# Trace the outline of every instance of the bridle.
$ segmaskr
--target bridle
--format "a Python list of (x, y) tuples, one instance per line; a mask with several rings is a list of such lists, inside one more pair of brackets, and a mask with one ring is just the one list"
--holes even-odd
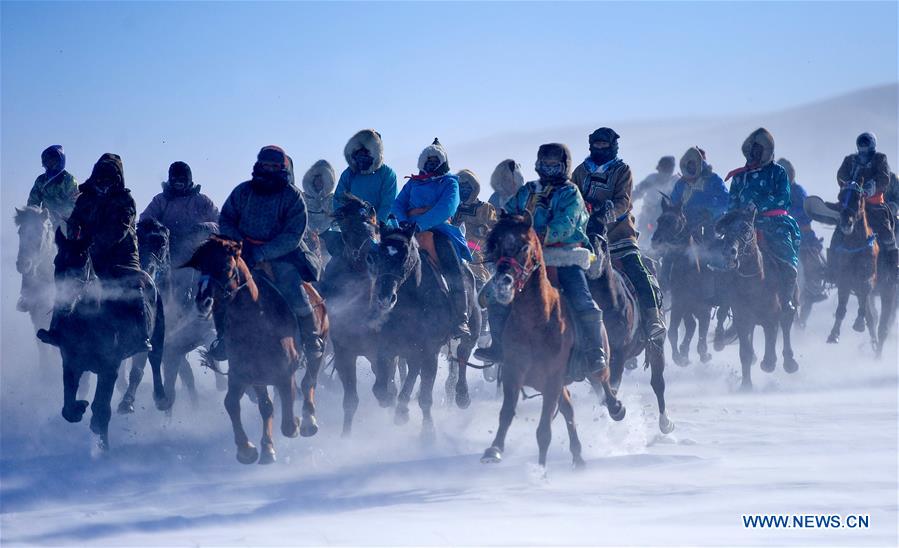
[[(198, 285), (202, 288), (199, 294), (202, 294), (203, 290), (207, 287), (210, 281), (214, 283), (220, 290), (224, 299), (228, 301), (232, 300), (234, 296), (249, 284), (249, 278), (242, 283), (238, 283), (240, 280), (240, 270), (235, 267), (224, 282), (208, 274), (201, 275), (198, 281)], [(233, 283), (237, 283), (233, 290), (228, 287)]]
[(516, 258), (508, 256), (500, 257), (496, 262), (496, 267), (498, 270), (501, 266), (506, 265), (512, 270), (513, 285), (515, 288), (516, 292), (521, 292), (533, 274), (540, 266), (535, 253), (531, 252), (530, 256), (532, 265), (527, 268), (520, 264)]

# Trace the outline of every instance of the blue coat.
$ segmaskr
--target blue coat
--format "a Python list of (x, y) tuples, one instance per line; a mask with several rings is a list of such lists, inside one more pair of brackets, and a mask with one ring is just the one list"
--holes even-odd
[(723, 180), (715, 173), (702, 174), (702, 179), (691, 185), (685, 178), (679, 179), (675, 184), (671, 197), (673, 203), (683, 205), (684, 213), (689, 225), (693, 226), (706, 220), (713, 220), (721, 216), (727, 209), (729, 197), (728, 192)]
[[(423, 180), (412, 179), (404, 185), (393, 203), (391, 211), (398, 221), (416, 222), (420, 231), (440, 232), (451, 240), (460, 258), (471, 262), (472, 256), (465, 237), (459, 228), (451, 224), (450, 220), (455, 214), (460, 203), (458, 178), (454, 175), (448, 174)], [(423, 214), (411, 216), (407, 212), (419, 208), (431, 208)]]
[(811, 218), (807, 215), (804, 209), (804, 204), (807, 194), (803, 187), (795, 181), (791, 183), (791, 206), (789, 209), (789, 213), (796, 221), (803, 230), (811, 225)]
[(377, 211), (377, 217), (379, 221), (385, 221), (391, 211), (391, 207), (397, 195), (397, 177), (394, 171), (387, 165), (383, 165), (373, 173), (365, 174), (356, 173), (349, 167), (342, 172), (334, 193), (333, 204), (335, 210), (342, 206), (345, 193), (349, 192), (372, 205)]
[(524, 214), (533, 194), (535, 199), (532, 213), (535, 232), (544, 238), (543, 242), (545, 246), (557, 246), (567, 248), (590, 247), (586, 231), (588, 215), (584, 201), (578, 188), (569, 181), (549, 186), (537, 181), (524, 184), (503, 208), (508, 212), (514, 214)]

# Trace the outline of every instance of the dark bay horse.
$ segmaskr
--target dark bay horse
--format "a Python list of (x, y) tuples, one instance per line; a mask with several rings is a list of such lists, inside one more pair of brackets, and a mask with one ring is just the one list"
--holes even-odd
[[(20, 209), (16, 207), (14, 219), (18, 231), (19, 241), (16, 262), (16, 268), (22, 277), (22, 293), (21, 308), (28, 313), (35, 331), (49, 326), (54, 298), (54, 269), (53, 262), (56, 251), (53, 226), (48, 209), (32, 206)], [(39, 361), (42, 366), (49, 364), (50, 350), (47, 345), (38, 344), (39, 354)]]
[[(58, 326), (61, 334), (60, 349), (63, 365), (64, 401), (62, 415), (68, 422), (80, 422), (88, 406), (88, 401), (75, 399), (82, 373), (90, 371), (98, 375), (97, 386), (91, 407), (92, 413), (90, 428), (98, 437), (98, 447), (102, 450), (109, 449), (108, 426), (111, 416), (111, 401), (122, 356), (117, 343), (118, 322), (130, 320), (118, 316), (111, 305), (122, 290), (114, 281), (101, 282), (93, 276), (89, 261), (88, 246), (80, 240), (68, 240), (58, 228), (55, 240), (58, 252), (54, 263), (59, 305), (65, 308)], [(161, 357), (164, 346), (164, 322), (161, 317), (156, 317), (156, 310), (161, 310), (161, 298), (148, 276), (144, 284), (148, 312), (151, 317), (151, 342), (153, 350), (148, 357), (153, 371), (154, 397), (158, 405), (165, 401), (160, 369)]]
[[(575, 349), (575, 330), (571, 313), (557, 289), (550, 283), (540, 241), (533, 229), (531, 215), (502, 215), (488, 237), (486, 254), (496, 265), (496, 272), (490, 282), (493, 293), (498, 302), (511, 307), (503, 335), (504, 362), (501, 370), (503, 394), (503, 402), (499, 417), (499, 427), (492, 444), (483, 454), (481, 461), (487, 463), (499, 462), (502, 458), (506, 435), (513, 419), (521, 390), (528, 385), (542, 394), (542, 411), (537, 430), (540, 466), (545, 466), (547, 453), (551, 438), (551, 422), (558, 408), (566, 422), (573, 462), (576, 467), (582, 467), (584, 463), (574, 419), (574, 411), (565, 381), (569, 360)], [(605, 393), (605, 404), (613, 417), (624, 418), (624, 408), (609, 384), (609, 369), (588, 378), (595, 387), (600, 385)], [(604, 332), (604, 344), (608, 355), (608, 340)]]
[(828, 343), (834, 344), (839, 342), (841, 325), (847, 311), (847, 305), (850, 294), (854, 292), (858, 301), (858, 314), (853, 325), (855, 331), (864, 332), (867, 323), (873, 347), (878, 348), (878, 338), (875, 315), (870, 297), (875, 287), (879, 246), (875, 236), (867, 221), (864, 197), (859, 184), (848, 184), (839, 193), (840, 218), (833, 237), (835, 241), (831, 253), (831, 267), (835, 274), (838, 293), (838, 303), (835, 315), (835, 322), (827, 339)]
[[(187, 264), (201, 273), (196, 299), (197, 306), (201, 313), (209, 314), (215, 306), (221, 313), (227, 329), (224, 336), (229, 360), (228, 387), (224, 404), (231, 420), (237, 451), (237, 460), (244, 464), (275, 462), (275, 451), (272, 438), (274, 406), (266, 386), (274, 386), (281, 399), (281, 431), (286, 437), (313, 436), (318, 429), (315, 417), (314, 396), (315, 378), (307, 384), (304, 376), (304, 398), (302, 423), (294, 414), (293, 408), (296, 395), (296, 380), (294, 374), (299, 366), (300, 358), (294, 338), (298, 330), (295, 317), (286, 300), (266, 277), (254, 277), (241, 255), (242, 243), (214, 235), (199, 247)], [(254, 390), (263, 422), (261, 445), (262, 454), (249, 440), (242, 424), (240, 413), (240, 399), (251, 386)], [(318, 329), (327, 336), (327, 318), (323, 303), (311, 297)], [(306, 375), (318, 375), (309, 368)]]
[[(440, 348), (450, 340), (451, 326), (449, 298), (435, 267), (416, 240), (416, 226), (404, 222), (398, 229), (382, 223), (380, 227), (380, 244), (365, 257), (374, 286), (370, 320), (371, 328), (380, 330), (376, 362), (376, 382), (372, 390), (382, 406), (391, 406), (396, 399), (395, 423), (404, 424), (410, 419), (408, 406), (417, 378), (421, 377), (418, 402), (423, 415), (422, 437), (429, 440), (434, 434), (434, 424), (431, 412)], [(455, 356), (460, 364), (466, 364), (476, 342), (480, 327), (480, 315), (476, 300), (473, 275), (468, 271), (466, 277), (471, 336), (463, 338)], [(405, 359), (409, 369), (400, 391), (396, 393), (394, 382), (398, 358)], [(468, 390), (464, 374), (460, 372), (457, 388), (457, 402), (467, 405)]]
[[(707, 340), (712, 308), (710, 291), (714, 291), (714, 281), (701, 256), (702, 252), (700, 243), (695, 240), (689, 226), (681, 203), (673, 204), (664, 194), (661, 201), (662, 212), (657, 221), (657, 227), (652, 236), (653, 249), (664, 249), (664, 261), (669, 263), (666, 268), (671, 301), (668, 335), (675, 363), (684, 367), (690, 363), (689, 355), (690, 345), (698, 324), (698, 334), (697, 351), (703, 363), (711, 360)], [(679, 328), (682, 322), (685, 328), (683, 341), (678, 344)]]
[(728, 293), (726, 297), (732, 308), (734, 325), (739, 339), (739, 352), (742, 370), (742, 390), (752, 390), (751, 367), (755, 360), (752, 337), (755, 327), (759, 325), (763, 328), (765, 340), (765, 353), (760, 366), (763, 371), (772, 372), (776, 365), (776, 345), (778, 328), (781, 329), (783, 340), (783, 367), (786, 372), (795, 373), (800, 365), (794, 358), (791, 341), (791, 331), (795, 310), (784, 310), (778, 295), (780, 266), (776, 260), (760, 249), (755, 225), (756, 207), (750, 207), (729, 211), (716, 223), (717, 243), (721, 265), (715, 265), (723, 274), (724, 285)]
[(648, 341), (640, 324), (639, 309), (635, 293), (625, 281), (624, 275), (617, 269), (613, 268), (607, 235), (602, 212), (595, 211), (591, 214), (587, 227), (588, 237), (592, 240), (596, 258), (587, 274), (588, 282), (593, 298), (602, 310), (610, 347), (609, 358), (610, 384), (616, 396), (620, 386), (626, 361), (636, 358), (645, 352), (645, 360), (651, 371), (651, 386), (657, 398), (659, 413), (659, 429), (666, 434), (675, 428), (674, 422), (668, 418), (666, 409), (664, 372), (665, 366), (664, 348), (659, 344)]

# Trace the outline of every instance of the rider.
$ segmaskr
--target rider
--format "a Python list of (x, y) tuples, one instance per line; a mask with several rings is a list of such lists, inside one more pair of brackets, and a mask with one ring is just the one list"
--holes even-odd
[(341, 173), (333, 198), (333, 210), (339, 209), (344, 203), (344, 195), (348, 192), (367, 202), (377, 210), (378, 221), (386, 221), (397, 194), (397, 177), (395, 172), (383, 162), (383, 144), (380, 134), (372, 129), (363, 129), (356, 133), (345, 146), (344, 154), (348, 167)]
[(659, 159), (655, 173), (649, 175), (633, 188), (631, 197), (632, 203), (642, 199), (642, 205), (638, 219), (638, 233), (651, 236), (653, 225), (661, 213), (660, 205), (661, 201), (661, 193), (670, 195), (675, 184), (678, 180), (678, 175), (674, 173), (675, 167), (675, 156), (664, 156)]
[[(120, 352), (123, 359), (152, 349), (149, 338), (149, 316), (145, 308), (143, 289), (145, 275), (140, 268), (136, 232), (136, 206), (130, 192), (125, 186), (122, 160), (117, 154), (105, 153), (97, 161), (89, 178), (78, 189), (80, 193), (67, 223), (68, 238), (83, 241), (89, 248), (90, 260), (95, 275), (109, 287), (116, 286), (121, 292), (121, 297), (109, 300), (121, 330)], [(57, 300), (49, 330), (40, 329), (36, 335), (42, 342), (56, 346), (60, 344), (59, 322), (64, 312), (63, 308), (67, 303), (61, 303)]]
[(800, 229), (801, 239), (799, 251), (799, 261), (803, 274), (803, 291), (810, 302), (818, 302), (826, 299), (824, 284), (826, 272), (822, 241), (817, 236), (811, 225), (812, 220), (806, 212), (804, 206), (807, 194), (804, 188), (797, 182), (795, 169), (791, 162), (784, 158), (777, 159), (777, 164), (785, 169), (790, 183), (790, 192), (791, 206), (788, 214), (795, 219)]
[(581, 191), (585, 201), (591, 209), (603, 208), (605, 212), (605, 223), (608, 228), (609, 248), (613, 258), (620, 260), (622, 269), (634, 286), (640, 306), (644, 332), (649, 340), (660, 341), (664, 336), (666, 330), (661, 310), (661, 303), (656, 294), (654, 278), (645, 265), (637, 241), (638, 234), (635, 228), (632, 212), (631, 192), (633, 180), (629, 166), (617, 157), (619, 135), (612, 129), (605, 127), (596, 130), (589, 136), (590, 156), (575, 169), (572, 179)]
[(682, 205), (688, 226), (697, 241), (703, 240), (709, 225), (726, 211), (728, 204), (729, 197), (727, 189), (722, 179), (713, 171), (712, 166), (707, 163), (704, 151), (698, 147), (690, 147), (680, 159), (681, 178), (675, 183), (671, 196), (672, 203)]
[(493, 192), (487, 202), (492, 205), (497, 212), (505, 206), (505, 205), (518, 191), (524, 184), (524, 178), (521, 171), (521, 167), (514, 159), (506, 159), (499, 163), (492, 173), (490, 182)]
[[(591, 259), (590, 245), (585, 231), (588, 219), (585, 204), (576, 186), (570, 180), (571, 153), (564, 144), (552, 143), (539, 146), (535, 168), (540, 180), (526, 183), (504, 207), (507, 212), (514, 214), (530, 213), (533, 219), (533, 227), (543, 243), (545, 265), (557, 267), (558, 281), (579, 323), (584, 339), (588, 373), (596, 373), (606, 368), (606, 358), (601, 335), (604, 329), (602, 312), (593, 300), (585, 274)], [(485, 361), (496, 362), (502, 361), (502, 335), (510, 309), (492, 300), (488, 304), (490, 328), (492, 339), (490, 347), (476, 350), (475, 356)]]
[(318, 242), (312, 241), (315, 236), (323, 237), (321, 235), (330, 229), (332, 220), (333, 202), (335, 183), (336, 178), (334, 169), (327, 161), (322, 159), (315, 162), (304, 175), (302, 182), (303, 196), (306, 204), (308, 216), (308, 227), (305, 238), (308, 246), (313, 247), (318, 246), (324, 258), (326, 252)]
[[(140, 221), (152, 219), (166, 227), (170, 234), (170, 249), (172, 265), (179, 266), (186, 263), (191, 257), (194, 251), (193, 233), (198, 223), (218, 223), (219, 210), (209, 197), (200, 192), (201, 186), (194, 183), (190, 166), (181, 160), (170, 164), (167, 181), (162, 183), (163, 191), (155, 196), (139, 217)], [(193, 269), (174, 269), (175, 286), (180, 290), (188, 288), (193, 278)]]
[(751, 133), (743, 143), (742, 152), (746, 160), (745, 166), (731, 171), (725, 179), (735, 178), (730, 189), (729, 211), (754, 205), (756, 209), (755, 226), (761, 236), (759, 244), (763, 251), (768, 251), (775, 260), (782, 265), (781, 285), (778, 289), (782, 306), (787, 309), (796, 307), (793, 299), (797, 278), (798, 252), (801, 236), (798, 224), (788, 213), (791, 206), (790, 183), (786, 170), (774, 162), (774, 137), (766, 128), (759, 128)]
[[(423, 248), (436, 253), (436, 257), (432, 256), (439, 264), (448, 284), (453, 329), (452, 336), (458, 337), (470, 334), (468, 323), (468, 298), (464, 281), (465, 269), (463, 262), (473, 260), (465, 239), (459, 228), (449, 223), (460, 204), (459, 179), (454, 175), (450, 174), (447, 153), (436, 138), (433, 143), (421, 152), (418, 162), (419, 174), (407, 177), (411, 180), (404, 185), (392, 206), (392, 213), (399, 222), (415, 222), (418, 241)], [(433, 247), (429, 250), (429, 239), (433, 240)]]
[(489, 279), (489, 274), (483, 263), (484, 259), (483, 251), (488, 233), (496, 221), (496, 212), (494, 206), (479, 199), (480, 184), (475, 174), (471, 170), (463, 169), (456, 174), (459, 181), (460, 203), (452, 222), (455, 226), (464, 227), (465, 236), (475, 261), (470, 265), (480, 286)]
[(41, 155), (41, 159), (45, 172), (37, 177), (29, 194), (27, 205), (48, 209), (54, 228), (64, 225), (65, 221), (72, 213), (78, 193), (78, 184), (74, 176), (65, 170), (66, 160), (62, 145), (52, 145), (44, 150)]
[[(289, 304), (297, 319), (300, 339), (308, 360), (321, 360), (323, 344), (321, 335), (317, 330), (310, 300), (302, 285), (302, 281), (313, 281), (318, 278), (320, 266), (313, 261), (302, 239), (307, 226), (307, 214), (301, 191), (293, 183), (292, 161), (279, 146), (266, 146), (259, 151), (250, 181), (239, 184), (231, 193), (222, 207), (219, 222), (221, 235), (243, 242), (242, 256), (249, 267), (264, 276), (269, 276), (261, 266), (265, 262), (270, 268), (271, 280)], [(218, 337), (209, 350), (216, 360), (227, 359), (223, 341), (224, 327), (222, 318), (215, 318)]]
[[(856, 143), (858, 152), (845, 157), (837, 173), (837, 180), (841, 189), (849, 183), (860, 184), (866, 196), (865, 210), (868, 224), (876, 235), (880, 250), (880, 263), (895, 272), (899, 261), (899, 253), (894, 232), (895, 218), (885, 201), (884, 194), (889, 188), (890, 180), (890, 170), (886, 155), (876, 151), (876, 138), (873, 133), (865, 132), (858, 136)], [(831, 251), (838, 239), (834, 237), (831, 241)]]

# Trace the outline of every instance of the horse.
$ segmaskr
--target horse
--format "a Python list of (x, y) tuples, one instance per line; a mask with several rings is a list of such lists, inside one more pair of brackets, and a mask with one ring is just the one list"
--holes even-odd
[[(313, 436), (317, 431), (314, 402), (314, 372), (307, 369), (306, 376), (312, 378), (303, 382), (304, 401), (302, 422), (294, 414), (293, 408), (296, 395), (296, 380), (294, 374), (299, 366), (300, 358), (294, 338), (298, 330), (295, 316), (287, 302), (271, 281), (264, 276), (254, 277), (241, 255), (242, 243), (214, 234), (196, 250), (185, 266), (198, 270), (201, 274), (196, 295), (196, 305), (201, 314), (210, 315), (216, 307), (228, 328), (224, 336), (229, 360), (228, 385), (224, 405), (232, 423), (238, 462), (245, 464), (270, 464), (276, 461), (272, 432), (274, 407), (266, 386), (274, 386), (281, 399), (281, 433), (288, 438)], [(264, 424), (260, 452), (249, 440), (241, 422), (240, 401), (243, 395), (252, 385)], [(327, 336), (327, 320), (323, 303), (310, 299), (315, 304), (314, 311), (320, 333)], [(309, 291), (308, 283), (303, 288)]]
[(797, 372), (799, 365), (794, 357), (791, 341), (791, 330), (795, 311), (784, 307), (779, 298), (778, 264), (776, 259), (760, 249), (755, 225), (756, 207), (750, 206), (729, 211), (716, 222), (715, 231), (719, 238), (715, 243), (721, 258), (721, 264), (712, 265), (724, 275), (723, 286), (728, 288), (727, 300), (733, 312), (734, 327), (738, 335), (742, 375), (741, 390), (748, 391), (752, 389), (751, 367), (755, 360), (752, 337), (755, 327), (761, 324), (765, 337), (765, 353), (760, 366), (764, 372), (773, 372), (776, 365), (776, 346), (778, 327), (783, 333), (783, 369), (789, 373)]
[[(80, 377), (85, 372), (94, 372), (98, 378), (94, 398), (91, 404), (92, 416), (90, 424), (91, 431), (98, 436), (97, 447), (103, 451), (109, 450), (108, 427), (111, 416), (111, 401), (122, 356), (118, 344), (118, 323), (129, 319), (120, 317), (113, 307), (113, 301), (124, 288), (112, 281), (100, 281), (93, 274), (89, 259), (88, 244), (78, 239), (67, 239), (58, 227), (54, 236), (58, 252), (54, 262), (58, 304), (65, 309), (60, 314), (58, 329), (61, 335), (60, 345), (63, 367), (64, 401), (62, 415), (69, 422), (80, 422), (88, 406), (87, 400), (76, 400)], [(148, 354), (153, 374), (154, 397), (158, 407), (165, 399), (160, 370), (161, 355), (164, 347), (164, 321), (155, 315), (157, 310), (161, 311), (161, 298), (151, 280), (148, 276), (144, 281), (146, 306), (151, 317), (151, 343), (154, 349)]]
[[(420, 374), (421, 380), (418, 402), (423, 415), (422, 436), (426, 441), (434, 437), (434, 424), (431, 412), (440, 348), (450, 340), (451, 326), (449, 299), (436, 266), (432, 264), (426, 251), (420, 248), (416, 236), (417, 227), (411, 223), (401, 223), (398, 228), (379, 223), (380, 243), (367, 254), (365, 258), (373, 285), (373, 290), (369, 321), (371, 328), (380, 330), (375, 368), (376, 378), (373, 391), (381, 406), (388, 407), (396, 403), (395, 423), (401, 425), (409, 421), (409, 403), (414, 386)], [(455, 355), (460, 364), (466, 364), (476, 342), (480, 328), (480, 316), (475, 293), (473, 276), (466, 267), (465, 282), (467, 287), (470, 336), (463, 337)], [(461, 366), (457, 386), (457, 402), (462, 408), (469, 403), (467, 382)], [(398, 357), (408, 362), (408, 371), (398, 395), (394, 384)]]
[(858, 313), (852, 328), (858, 332), (864, 332), (867, 323), (873, 348), (878, 348), (878, 336), (875, 329), (876, 320), (870, 297), (874, 289), (877, 272), (879, 246), (875, 236), (867, 221), (863, 193), (859, 184), (848, 184), (838, 193), (840, 217), (833, 237), (835, 240), (832, 246), (831, 267), (834, 272), (838, 295), (838, 300), (834, 324), (827, 339), (827, 343), (834, 344), (839, 343), (841, 325), (847, 311), (847, 305), (850, 294), (854, 292), (858, 301)]
[[(585, 466), (574, 419), (574, 411), (566, 381), (569, 360), (575, 350), (575, 327), (571, 313), (560, 293), (550, 282), (544, 261), (542, 246), (533, 228), (531, 215), (511, 215), (503, 213), (487, 238), (487, 257), (496, 264), (496, 271), (490, 283), (497, 302), (511, 307), (503, 334), (503, 365), (501, 369), (503, 401), (499, 416), (499, 426), (492, 444), (482, 455), (481, 463), (501, 462), (507, 432), (513, 419), (520, 392), (528, 385), (542, 394), (542, 411), (537, 430), (540, 466), (545, 467), (548, 448), (551, 440), (551, 423), (557, 408), (565, 419), (574, 466), (579, 468)], [(625, 409), (609, 384), (609, 368), (588, 376), (593, 387), (601, 386), (605, 394), (604, 402), (613, 418), (620, 420), (624, 417)], [(603, 332), (602, 337), (607, 356), (609, 352), (608, 336)]]
[(609, 352), (610, 384), (613, 391), (617, 396), (626, 363), (645, 352), (646, 363), (651, 370), (650, 384), (656, 396), (659, 412), (659, 428), (662, 433), (667, 434), (674, 430), (675, 424), (669, 418), (666, 411), (664, 374), (665, 362), (664, 350), (661, 345), (648, 340), (640, 326), (639, 309), (635, 292), (618, 269), (613, 268), (603, 213), (595, 210), (588, 220), (587, 233), (593, 244), (596, 257), (587, 273), (588, 284), (594, 300), (603, 311), (604, 322), (608, 335), (610, 348)]
[[(671, 299), (671, 307), (668, 337), (674, 362), (683, 367), (690, 363), (689, 355), (691, 342), (698, 323), (698, 334), (697, 351), (703, 364), (711, 360), (707, 340), (712, 308), (709, 290), (714, 291), (714, 282), (701, 257), (701, 249), (689, 226), (681, 203), (673, 204), (668, 196), (663, 195), (661, 202), (662, 214), (657, 218), (656, 229), (652, 236), (653, 248), (665, 250), (664, 256)], [(683, 341), (678, 345), (679, 327), (682, 321), (685, 329)]]
[[(16, 262), (16, 269), (22, 276), (21, 310), (28, 313), (35, 330), (48, 327), (53, 306), (54, 294), (54, 273), (53, 260), (56, 253), (53, 224), (48, 209), (32, 206), (20, 209), (16, 207), (14, 219), (17, 228), (19, 240)], [(39, 363), (43, 366), (48, 365), (50, 358), (49, 349), (46, 345), (38, 344), (39, 354)]]

